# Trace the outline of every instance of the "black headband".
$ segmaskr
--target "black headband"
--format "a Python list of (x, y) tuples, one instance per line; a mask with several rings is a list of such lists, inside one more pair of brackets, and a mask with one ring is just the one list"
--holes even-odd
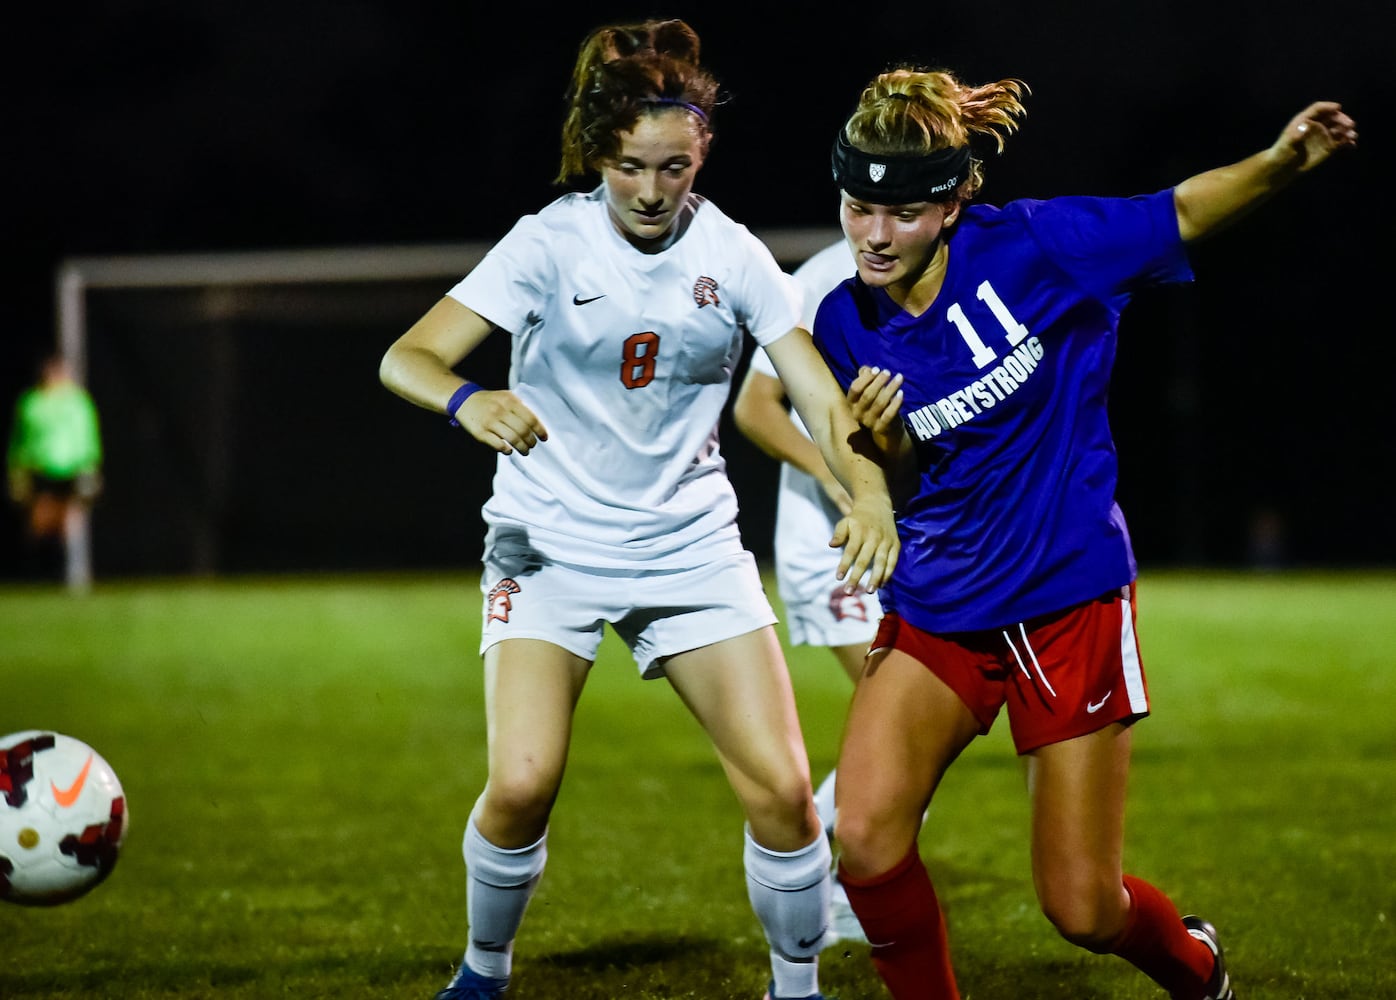
[(854, 198), (876, 204), (893, 205), (947, 199), (968, 176), (972, 157), (968, 147), (947, 148), (928, 154), (898, 155), (872, 155), (859, 150), (848, 141), (846, 133), (841, 130), (832, 152), (832, 172), (836, 184)]

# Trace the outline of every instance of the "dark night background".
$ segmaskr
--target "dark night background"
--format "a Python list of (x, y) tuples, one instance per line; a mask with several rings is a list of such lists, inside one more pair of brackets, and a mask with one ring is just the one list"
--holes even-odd
[[(1385, 296), (1391, 265), (1390, 163), (1396, 16), (1379, 3), (1039, 3), (838, 5), (822, 14), (805, 5), (536, 6), (387, 0), (209, 1), (133, 0), (13, 12), (7, 35), (7, 289), (3, 301), (0, 394), (8, 407), (55, 336), (54, 274), (71, 257), (487, 242), (554, 197), (562, 94), (580, 38), (596, 24), (651, 15), (685, 17), (703, 35), (705, 58), (732, 99), (715, 117), (718, 138), (696, 188), (756, 231), (838, 226), (826, 150), (862, 83), (896, 61), (949, 66), (970, 82), (1018, 75), (1033, 88), (1023, 129), (989, 167), (984, 202), (1074, 193), (1129, 194), (1158, 189), (1263, 148), (1311, 100), (1339, 100), (1358, 121), (1362, 141), (1234, 229), (1195, 249), (1196, 284), (1140, 298), (1126, 316), (1111, 404), (1122, 469), (1121, 497), (1143, 565), (1246, 563), (1256, 522), (1271, 515), (1284, 527), (1285, 558), (1296, 565), (1349, 566), (1396, 563), (1396, 529), (1388, 512), (1393, 446)], [(158, 573), (457, 567), (476, 558), (492, 454), (380, 387), (376, 367), (384, 348), (455, 281), (442, 277), (412, 285), (344, 290), (337, 307), (311, 306), (292, 293), (217, 322), (178, 294), (94, 298), (90, 382), (105, 421), (107, 489), (94, 521), (97, 577)], [(775, 469), (728, 425), (723, 436), (751, 548), (767, 555)], [(0, 567), (13, 568), (20, 525), (8, 507), (0, 519)], [(466, 361), (472, 375), (504, 384), (499, 354)]]

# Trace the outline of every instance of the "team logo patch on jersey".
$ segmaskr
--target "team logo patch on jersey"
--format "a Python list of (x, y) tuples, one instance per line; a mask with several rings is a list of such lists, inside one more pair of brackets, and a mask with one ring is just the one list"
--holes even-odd
[(878, 182), (882, 180), (886, 173), (887, 168), (886, 164), (880, 163), (871, 163), (869, 166), (869, 173), (870, 179), (874, 182)]
[(720, 300), (717, 294), (718, 284), (714, 279), (702, 275), (695, 283), (693, 287), (693, 297), (699, 308), (709, 304), (718, 304)]
[(868, 607), (862, 594), (856, 592), (852, 594), (845, 593), (842, 587), (837, 587), (830, 592), (829, 601), (829, 609), (835, 621), (852, 620), (864, 622), (869, 621)]
[(521, 587), (512, 578), (505, 578), (492, 587), (488, 593), (486, 605), (486, 621), (499, 621), (505, 623), (509, 622), (509, 614), (512, 608), (512, 595), (521, 593)]

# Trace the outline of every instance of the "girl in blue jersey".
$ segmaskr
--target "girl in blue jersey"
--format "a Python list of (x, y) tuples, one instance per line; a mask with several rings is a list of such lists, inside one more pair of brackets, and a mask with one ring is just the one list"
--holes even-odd
[[(484, 1000), (501, 996), (509, 984), (515, 936), (545, 865), (548, 822), (567, 762), (573, 713), (608, 624), (630, 648), (643, 677), (665, 677), (708, 734), (746, 818), (744, 860), (748, 897), (770, 944), (770, 999), (818, 998), (817, 961), (828, 915), (831, 851), (817, 816), (791, 684), (757, 566), (738, 535), (736, 498), (718, 445), (717, 428), (747, 331), (767, 352), (799, 413), (852, 501), (831, 540), (844, 548), (838, 571), (848, 587), (883, 584), (899, 547), (882, 467), (850, 443), (867, 437), (801, 324), (799, 293), (762, 243), (691, 189), (709, 147), (718, 84), (699, 63), (699, 37), (681, 20), (601, 27), (584, 40), (574, 69), (559, 183), (595, 169), (602, 183), (590, 192), (568, 194), (517, 223), (483, 260), (389, 349), (380, 368), (386, 386), (419, 406), (444, 413), (497, 453), (481, 580), (489, 778), (465, 828), (469, 940), (459, 969), (437, 1000)], [(497, 328), (512, 338), (509, 388), (491, 391), (461, 379), (453, 369)]]
[(1001, 148), (1025, 112), (1021, 80), (967, 86), (948, 72), (901, 69), (879, 75), (866, 88), (833, 147), (833, 173), (841, 192), (841, 222), (858, 271), (825, 297), (816, 315), (814, 337), (862, 420), (897, 464), (901, 559), (880, 597), (886, 611), (851, 705), (838, 768), (839, 877), (872, 946), (872, 961), (896, 1000), (958, 998), (943, 917), (916, 843), (924, 812), (949, 765), (1006, 708), (1015, 748), (1025, 761), (1032, 813), (1030, 845), (1034, 885), (1044, 914), (1069, 942), (1130, 961), (1177, 1000), (1234, 998), (1216, 929), (1198, 916), (1183, 917), (1159, 888), (1122, 870), (1123, 828), (1132, 724), (1150, 711), (1135, 631), (1135, 559), (1115, 495), (1117, 467), (1105, 406), (1119, 318), (1134, 291), (1191, 278), (1186, 245), (1220, 229), (1357, 138), (1354, 123), (1336, 103), (1315, 102), (1293, 118), (1270, 148), (1157, 193), (1129, 198), (1067, 197), (1012, 202), (1001, 208), (970, 204), (983, 180), (970, 140)]

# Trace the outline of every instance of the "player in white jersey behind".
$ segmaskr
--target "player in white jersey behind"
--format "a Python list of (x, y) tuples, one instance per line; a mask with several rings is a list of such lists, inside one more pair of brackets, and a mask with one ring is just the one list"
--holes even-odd
[[(548, 823), (566, 765), (574, 710), (608, 623), (632, 652), (642, 677), (665, 677), (704, 728), (745, 815), (744, 864), (748, 896), (770, 948), (769, 1000), (819, 999), (818, 957), (827, 929), (831, 852), (818, 818), (790, 679), (757, 566), (737, 533), (737, 504), (716, 434), (746, 333), (766, 348), (796, 407), (852, 501), (829, 540), (843, 549), (836, 572), (848, 588), (880, 586), (894, 569), (899, 549), (888, 488), (880, 466), (854, 445), (866, 435), (800, 322), (798, 289), (761, 242), (691, 189), (707, 154), (719, 85), (699, 62), (699, 37), (681, 20), (599, 27), (583, 41), (571, 80), (559, 184), (594, 170), (602, 183), (589, 193), (571, 193), (519, 221), (479, 264), (387, 350), (379, 374), (388, 388), (425, 409), (442, 412), (496, 452), (493, 495), (482, 510), (487, 526), (482, 579), (488, 779), (465, 827), (468, 941), (459, 969), (437, 1000), (491, 1000), (509, 986), (515, 937), (545, 865)], [(461, 378), (454, 369), (497, 328), (512, 342), (508, 389), (490, 390)]]
[[(764, 350), (756, 347), (733, 405), (735, 426), (764, 452), (780, 462), (774, 543), (776, 584), (784, 607), (787, 633), (791, 646), (827, 647), (851, 682), (856, 683), (882, 613), (878, 597), (862, 589), (849, 594), (837, 575), (839, 552), (828, 544), (836, 523), (850, 509), (851, 498), (825, 463), (799, 416), (789, 410), (784, 387)], [(814, 315), (824, 294), (857, 270), (846, 242), (842, 239), (808, 258), (793, 274), (805, 291), (802, 325), (812, 330)], [(826, 945), (842, 940), (866, 941), (841, 885), (835, 880), (831, 888), (831, 919)], [(815, 802), (824, 831), (832, 840), (835, 818), (835, 770), (830, 770), (816, 790)]]

